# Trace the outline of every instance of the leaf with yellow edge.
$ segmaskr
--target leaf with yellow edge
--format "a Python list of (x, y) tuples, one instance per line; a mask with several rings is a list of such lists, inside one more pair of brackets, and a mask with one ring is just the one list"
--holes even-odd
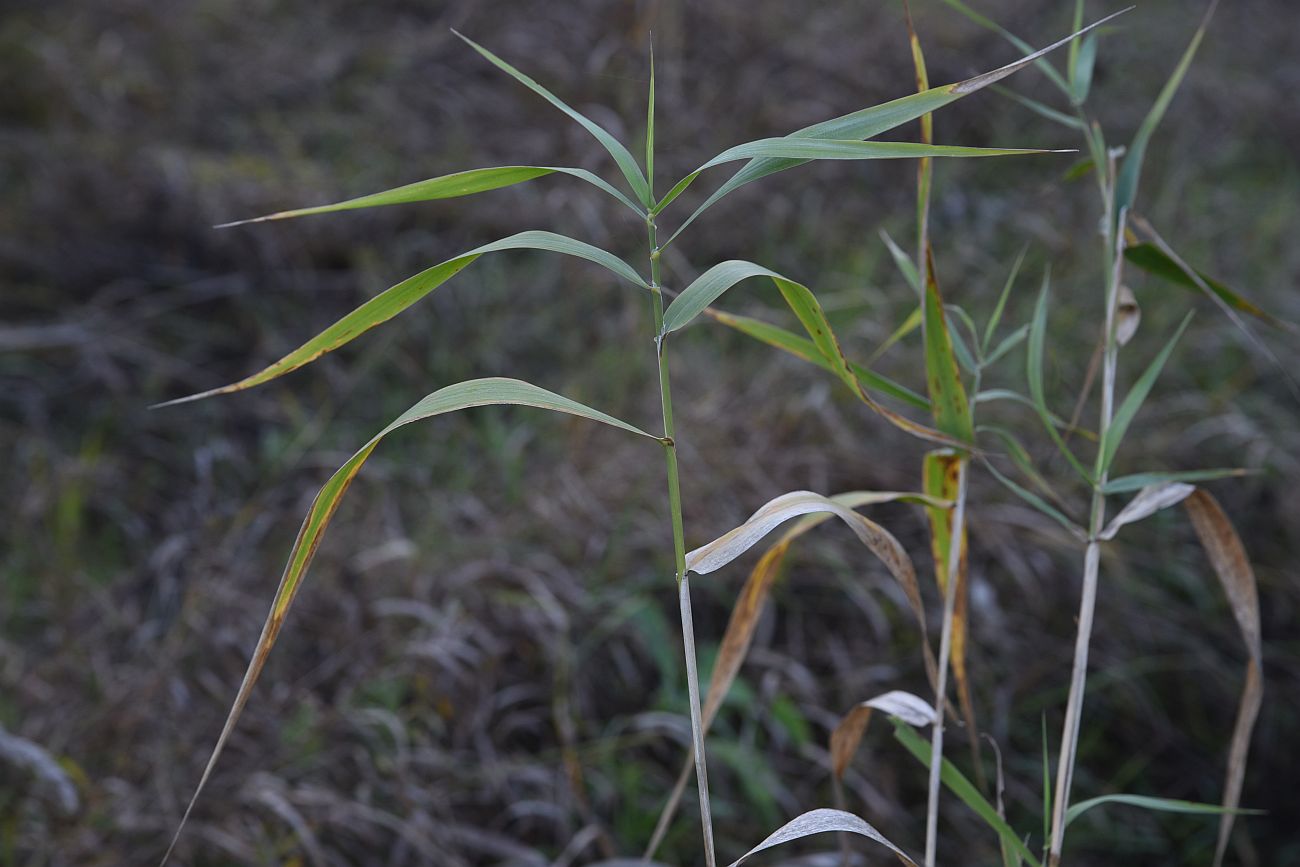
[(384, 437), (403, 426), (439, 415), (473, 407), (504, 404), (530, 406), (589, 419), (656, 441), (661, 439), (630, 424), (532, 384), (513, 379), (487, 378), (456, 383), (429, 394), (396, 419), (363, 446), (331, 476), (314, 499), (291, 551), (270, 610), (233, 704), (199, 782), (164, 858), (164, 864), (174, 848), (184, 826), (248, 700), (326, 530), (348, 488), (365, 462)]
[(962, 443), (971, 443), (974, 438), (972, 416), (965, 389), (962, 383), (946, 319), (945, 309), (936, 279), (931, 251), (927, 247), (925, 272), (926, 286), (923, 302), (924, 341), (927, 382), (932, 412), (937, 428), (942, 432)]
[(1214, 497), (1203, 489), (1198, 489), (1183, 501), (1200, 541), (1228, 599), (1249, 655), (1245, 680), (1231, 742), (1226, 774), (1223, 806), (1227, 811), (1221, 817), (1215, 860), (1216, 867), (1222, 864), (1240, 800), (1252, 732), (1262, 704), (1263, 694), (1260, 613), (1256, 578), (1241, 540), (1227, 515)]

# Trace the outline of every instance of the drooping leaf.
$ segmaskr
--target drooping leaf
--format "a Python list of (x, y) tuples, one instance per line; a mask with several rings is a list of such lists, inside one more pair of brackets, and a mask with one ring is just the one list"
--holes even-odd
[(927, 386), (936, 427), (942, 432), (963, 443), (971, 443), (974, 437), (972, 417), (964, 386), (961, 381), (947, 325), (944, 306), (936, 278), (932, 254), (926, 249), (926, 290), (924, 298), (924, 333)]
[(1222, 468), (1177, 472), (1151, 472), (1129, 475), (1109, 480), (1102, 488), (1104, 494), (1115, 494), (1129, 492), (1163, 482), (1198, 482), (1230, 477), (1246, 476), (1250, 471), (1242, 468)]
[[(941, 762), (941, 779), (944, 785), (960, 800), (973, 811), (1014, 851), (1032, 867), (1041, 867), (1040, 863), (1012, 828), (998, 815), (997, 811), (959, 769), (946, 758)], [(930, 746), (902, 720), (893, 718), (895, 736), (911, 754), (928, 769), (931, 763)]]
[(1112, 520), (1099, 535), (1100, 540), (1111, 540), (1124, 525), (1139, 521), (1159, 511), (1181, 502), (1195, 490), (1193, 486), (1180, 482), (1164, 481), (1144, 487)]
[(621, 420), (529, 383), (507, 378), (487, 378), (457, 383), (429, 394), (397, 418), (363, 446), (331, 476), (314, 499), (290, 553), (270, 610), (233, 704), (199, 782), (168, 850), (168, 856), (174, 848), (184, 826), (248, 700), (255, 684), (277, 638), (323, 536), (345, 493), (365, 462), (383, 439), (395, 430), (418, 421), (467, 408), (501, 404), (529, 406), (567, 414), (602, 423), (655, 441), (659, 438)]
[[(1077, 33), (1065, 38), (1002, 67), (954, 84), (944, 85), (812, 125), (792, 133), (790, 137), (843, 140), (854, 139), (860, 140), (869, 139), (940, 108), (999, 81), (1069, 42)], [(764, 158), (751, 161), (718, 189), (686, 220), (673, 236), (679, 234), (702, 213), (722, 198), (747, 183), (802, 164), (804, 160), (791, 158)], [(1086, 32), (1105, 23), (1127, 10), (1122, 10), (1096, 22), (1080, 32)], [(1028, 46), (1021, 49), (1030, 52)]]
[[(686, 557), (686, 568), (704, 575), (723, 567), (757, 543), (779, 525), (792, 518), (819, 513), (827, 513), (843, 520), (862, 543), (878, 557), (902, 588), (918, 624), (927, 661), (927, 671), (932, 670), (932, 660), (922, 599), (913, 564), (897, 539), (882, 527), (841, 502), (809, 491), (796, 491), (773, 499), (759, 509), (744, 523), (709, 543), (688, 553)], [(938, 505), (941, 501), (929, 497), (929, 505)]]
[(916, 862), (869, 824), (855, 815), (839, 810), (822, 808), (807, 812), (790, 821), (732, 863), (729, 867), (736, 867), (756, 853), (808, 836), (835, 831), (850, 833), (868, 838), (889, 849), (906, 865), (917, 867)]
[(859, 703), (843, 716), (830, 736), (830, 752), (832, 772), (837, 780), (842, 779), (857, 749), (875, 711), (879, 710), (888, 715), (899, 719), (914, 727), (921, 727), (933, 724), (937, 717), (934, 707), (919, 697), (907, 692), (895, 690)]
[(1193, 814), (1224, 815), (1229, 814), (1256, 813), (1260, 811), (1230, 809), (1217, 805), (1174, 799), (1126, 794), (1114, 794), (1094, 798), (1071, 805), (1066, 813), (1065, 823), (1066, 827), (1083, 814), (1096, 807), (1108, 804), (1120, 804), (1153, 811)]
[[(1225, 778), (1224, 809), (1234, 811), (1239, 807), (1252, 733), (1263, 700), (1261, 630), (1257, 582), (1243, 544), (1232, 523), (1215, 498), (1205, 490), (1198, 490), (1183, 502), (1214, 571), (1225, 591), (1249, 655), (1245, 679), (1231, 742)], [(1235, 818), (1234, 812), (1226, 812), (1221, 819), (1215, 859), (1216, 867), (1222, 864)]]
[(787, 304), (800, 321), (817, 349), (830, 366), (830, 370), (867, 406), (897, 427), (915, 436), (946, 445), (960, 445), (953, 437), (911, 420), (877, 402), (868, 392), (851, 368), (817, 299), (807, 287), (754, 263), (737, 260), (730, 260), (718, 264), (701, 275), (676, 297), (664, 313), (662, 335), (666, 335), (685, 326), (730, 288), (743, 280), (755, 277), (767, 277), (775, 283)]
[(600, 126), (572, 108), (534, 80), (474, 41), (453, 30), (454, 34), (464, 41), (490, 62), (542, 97), (582, 126), (606, 149), (613, 158), (639, 200), (649, 207), (651, 203), (648, 183), (640, 168), (626, 147), (611, 134)]
[[(1145, 271), (1189, 290), (1200, 292), (1197, 282), (1181, 267), (1153, 243), (1140, 243), (1126, 247), (1124, 253), (1126, 260)], [(1215, 295), (1233, 309), (1249, 314), (1277, 327), (1287, 328), (1287, 324), (1262, 309), (1231, 288), (1197, 269), (1196, 273)]]
[[(833, 517), (829, 512), (807, 514), (794, 523), (764, 553), (748, 577), (736, 601), (721, 642), (702, 710), (702, 729), (707, 733), (740, 671), (775, 581), (790, 547), (799, 537)], [(950, 507), (950, 503), (929, 498), (922, 494), (893, 492), (868, 492), (864, 491), (834, 495), (830, 499), (846, 508), (854, 509), (873, 504), (898, 501), (918, 503), (935, 510)], [(644, 857), (652, 857), (662, 842), (686, 788), (693, 765), (693, 753), (686, 757), (676, 782), (661, 812)]]
[(288, 210), (248, 219), (221, 224), (216, 228), (225, 228), (253, 223), (350, 210), (461, 197), (514, 185), (552, 174), (560, 173), (581, 179), (609, 194), (639, 215), (644, 216), (645, 211), (601, 178), (586, 170), (574, 168), (537, 166), (507, 166), (469, 170), (425, 180), (380, 192), (325, 205)]
[(1156, 129), (1178, 89), (1203, 38), (1218, 1), (1211, 0), (1205, 14), (1192, 39), (1158, 97), (1137, 131), (1125, 154), (1115, 183), (1114, 198), (1110, 212), (1116, 220), (1120, 212), (1133, 209), (1147, 147)]
[[(756, 319), (707, 308), (703, 312), (714, 320), (751, 337), (828, 371), (834, 372), (833, 366), (820, 352), (812, 341), (775, 325)], [(920, 409), (929, 410), (930, 404), (926, 398), (893, 380), (850, 360), (849, 369), (865, 388), (881, 392)]]
[(569, 255), (599, 264), (636, 286), (647, 287), (646, 283), (631, 266), (606, 251), (568, 237), (544, 231), (527, 231), (480, 247), (445, 261), (402, 281), (367, 301), (307, 342), (268, 367), (234, 383), (164, 403), (158, 406), (167, 406), (252, 388), (291, 372), (344, 345), (370, 329), (396, 316), (466, 268), (484, 254), (508, 250), (531, 249)]
[(1109, 468), (1128, 428), (1147, 397), (1176, 344), (1189, 323), (1192, 316), (1189, 312), (1173, 336), (1134, 384), (1117, 410), (1108, 429), (1104, 433), (1099, 447), (1101, 452), (1100, 468), (1103, 473)]

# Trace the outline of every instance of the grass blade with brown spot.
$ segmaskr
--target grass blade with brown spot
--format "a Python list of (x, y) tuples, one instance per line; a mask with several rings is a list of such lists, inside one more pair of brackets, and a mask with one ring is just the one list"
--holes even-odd
[(199, 782), (163, 859), (164, 865), (179, 839), (184, 826), (249, 698), (324, 534), (348, 488), (365, 462), (383, 438), (397, 429), (418, 421), (473, 407), (504, 404), (529, 406), (569, 414), (612, 426), (655, 441), (661, 439), (630, 424), (559, 395), (523, 381), (503, 378), (489, 378), (468, 381), (445, 387), (425, 397), (387, 426), (355, 453), (326, 483), (314, 499), (291, 551), (271, 608), (230, 711)]
[[(1214, 497), (1204, 490), (1197, 490), (1183, 502), (1209, 561), (1224, 590), (1249, 654), (1246, 676), (1231, 742), (1225, 781), (1223, 808), (1234, 811), (1239, 807), (1252, 732), (1261, 707), (1263, 694), (1260, 613), (1256, 578), (1241, 540), (1227, 515)], [(1235, 818), (1231, 811), (1221, 817), (1215, 860), (1216, 867), (1223, 862)]]
[(645, 280), (626, 262), (599, 248), (565, 236), (543, 231), (526, 231), (482, 246), (448, 260), (400, 282), (364, 303), (307, 342), (264, 369), (236, 382), (157, 405), (162, 407), (240, 391), (263, 384), (300, 368), (349, 342), (372, 328), (395, 317), (459, 273), (486, 253), (526, 249), (553, 252), (576, 257), (601, 265), (634, 285), (647, 288)]

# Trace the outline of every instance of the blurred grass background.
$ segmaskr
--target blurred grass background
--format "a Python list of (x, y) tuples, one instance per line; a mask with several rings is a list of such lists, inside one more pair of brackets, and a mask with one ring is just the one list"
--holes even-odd
[[(301, 516), (320, 483), (358, 444), (427, 391), (472, 376), (520, 376), (646, 426), (658, 413), (645, 301), (590, 266), (531, 253), (486, 258), (399, 320), (297, 374), (251, 393), (153, 412), (148, 404), (230, 381), (276, 358), (378, 290), (447, 256), (524, 228), (559, 230), (643, 263), (643, 227), (581, 186), (557, 177), (469, 199), (214, 232), (217, 222), (364, 193), (462, 168), (500, 164), (607, 166), (594, 140), (452, 38), (453, 26), (515, 63), (639, 150), (651, 29), (659, 74), (659, 188), (724, 147), (887, 100), (914, 87), (900, 6), (890, 3), (479, 3), (10, 0), (0, 18), (0, 471), (0, 732), (48, 752), (66, 786), (0, 761), (0, 864), (144, 864), (160, 856), (220, 728)], [(345, 503), (265, 676), (182, 842), (181, 861), (196, 864), (572, 864), (641, 852), (689, 738), (659, 456), (612, 432), (524, 412), (482, 410), (412, 429), (383, 445)], [(1243, 530), (1263, 597), (1266, 696), (1242, 803), (1271, 811), (1243, 821), (1232, 856), (1241, 864), (1291, 864), (1296, 844), (1300, 665), (1295, 562), (1300, 508), (1298, 408), (1280, 378), (1210, 305), (1132, 272), (1144, 323), (1125, 360), (1130, 377), (1189, 306), (1203, 308), (1124, 447), (1119, 471), (1247, 465), (1260, 474), (1211, 486)], [(802, 541), (710, 745), (721, 855), (729, 861), (794, 813), (830, 803), (825, 738), (850, 704), (893, 687), (925, 692), (916, 640), (892, 582), (836, 527)], [(1150, 155), (1138, 206), (1187, 258), (1287, 320), (1300, 321), (1299, 22), (1289, 0), (1241, 0), (1222, 9)], [(1106, 554), (1075, 797), (1118, 791), (1217, 801), (1245, 655), (1228, 609), (1179, 511), (1136, 525)], [(923, 446), (888, 429), (815, 370), (706, 324), (673, 344), (689, 543), (702, 544), (784, 490), (913, 489)], [(910, 246), (913, 168), (905, 163), (808, 166), (745, 188), (705, 216), (665, 260), (670, 287), (725, 257), (749, 258), (808, 282), (822, 298), (852, 355), (864, 360), (913, 304), (876, 234), (883, 227)], [(982, 476), (972, 488), (972, 666), (981, 723), (1002, 745), (1013, 825), (1036, 830), (1041, 715), (1055, 744), (1068, 678), (1080, 557), (1048, 527)], [(984, 320), (1019, 246), (1030, 243), (1029, 276), (1051, 261), (1056, 276), (1050, 368), (1057, 410), (1067, 413), (1084, 373), (1101, 310), (1092, 182), (1062, 182), (1070, 156), (938, 165), (933, 235), (944, 293)], [(1102, 42), (1093, 104), (1115, 142), (1134, 131), (1196, 24), (1200, 3), (1149, 0)], [(1215, 822), (1112, 809), (1071, 829), (1071, 864), (1209, 863)], [(910, 851), (921, 848), (925, 775), (882, 730), (871, 733), (850, 777), (850, 805)], [(936, 116), (937, 141), (953, 144), (1076, 147), (1069, 135), (994, 93), (981, 93)], [(926, 0), (914, 9), (934, 81), (954, 80), (1014, 59), (1013, 49)], [(696, 624), (706, 668), (750, 559), (696, 584)], [(1066, 33), (1070, 4), (981, 3), (1035, 45)], [(996, 840), (948, 797), (942, 850), (994, 864)], [(878, 513), (928, 571), (923, 517), (902, 505)], [(700, 835), (689, 795), (661, 859), (694, 864)], [(916, 340), (887, 353), (880, 367), (920, 388)], [(779, 319), (763, 290), (728, 296), (730, 309)], [(1032, 69), (1010, 80), (1021, 93), (1052, 97)], [(1292, 366), (1293, 337), (1272, 331), (1262, 336)], [(1012, 305), (1020, 322), (1035, 278), (1025, 277)], [(1019, 354), (995, 384), (1022, 386)]]

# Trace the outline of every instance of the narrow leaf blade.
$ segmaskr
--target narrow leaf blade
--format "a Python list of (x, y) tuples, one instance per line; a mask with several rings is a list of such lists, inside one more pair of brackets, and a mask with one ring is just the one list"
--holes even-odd
[(647, 181), (640, 168), (626, 147), (605, 129), (572, 108), (533, 79), (474, 41), (453, 30), (452, 32), (490, 62), (543, 98), (582, 126), (609, 152), (631, 186), (638, 199), (648, 207), (651, 203)]
[(240, 391), (260, 385), (298, 369), (351, 341), (365, 332), (395, 317), (459, 273), (484, 254), (510, 250), (529, 249), (570, 255), (601, 265), (634, 285), (646, 287), (646, 283), (631, 266), (606, 251), (580, 241), (550, 232), (528, 231), (482, 246), (427, 269), (393, 286), (359, 306), (310, 340), (269, 366), (234, 383), (163, 403), (158, 406), (167, 406)]
[(248, 700), (325, 532), (349, 486), (380, 441), (392, 432), (411, 423), (467, 408), (498, 404), (524, 405), (572, 415), (609, 425), (652, 440), (660, 439), (630, 424), (560, 395), (523, 381), (503, 378), (491, 378), (461, 382), (431, 393), (392, 422), (362, 447), (331, 476), (314, 499), (290, 553), (269, 613), (230, 711), (203, 773), (168, 849), (167, 856), (173, 850), (185, 824)]

